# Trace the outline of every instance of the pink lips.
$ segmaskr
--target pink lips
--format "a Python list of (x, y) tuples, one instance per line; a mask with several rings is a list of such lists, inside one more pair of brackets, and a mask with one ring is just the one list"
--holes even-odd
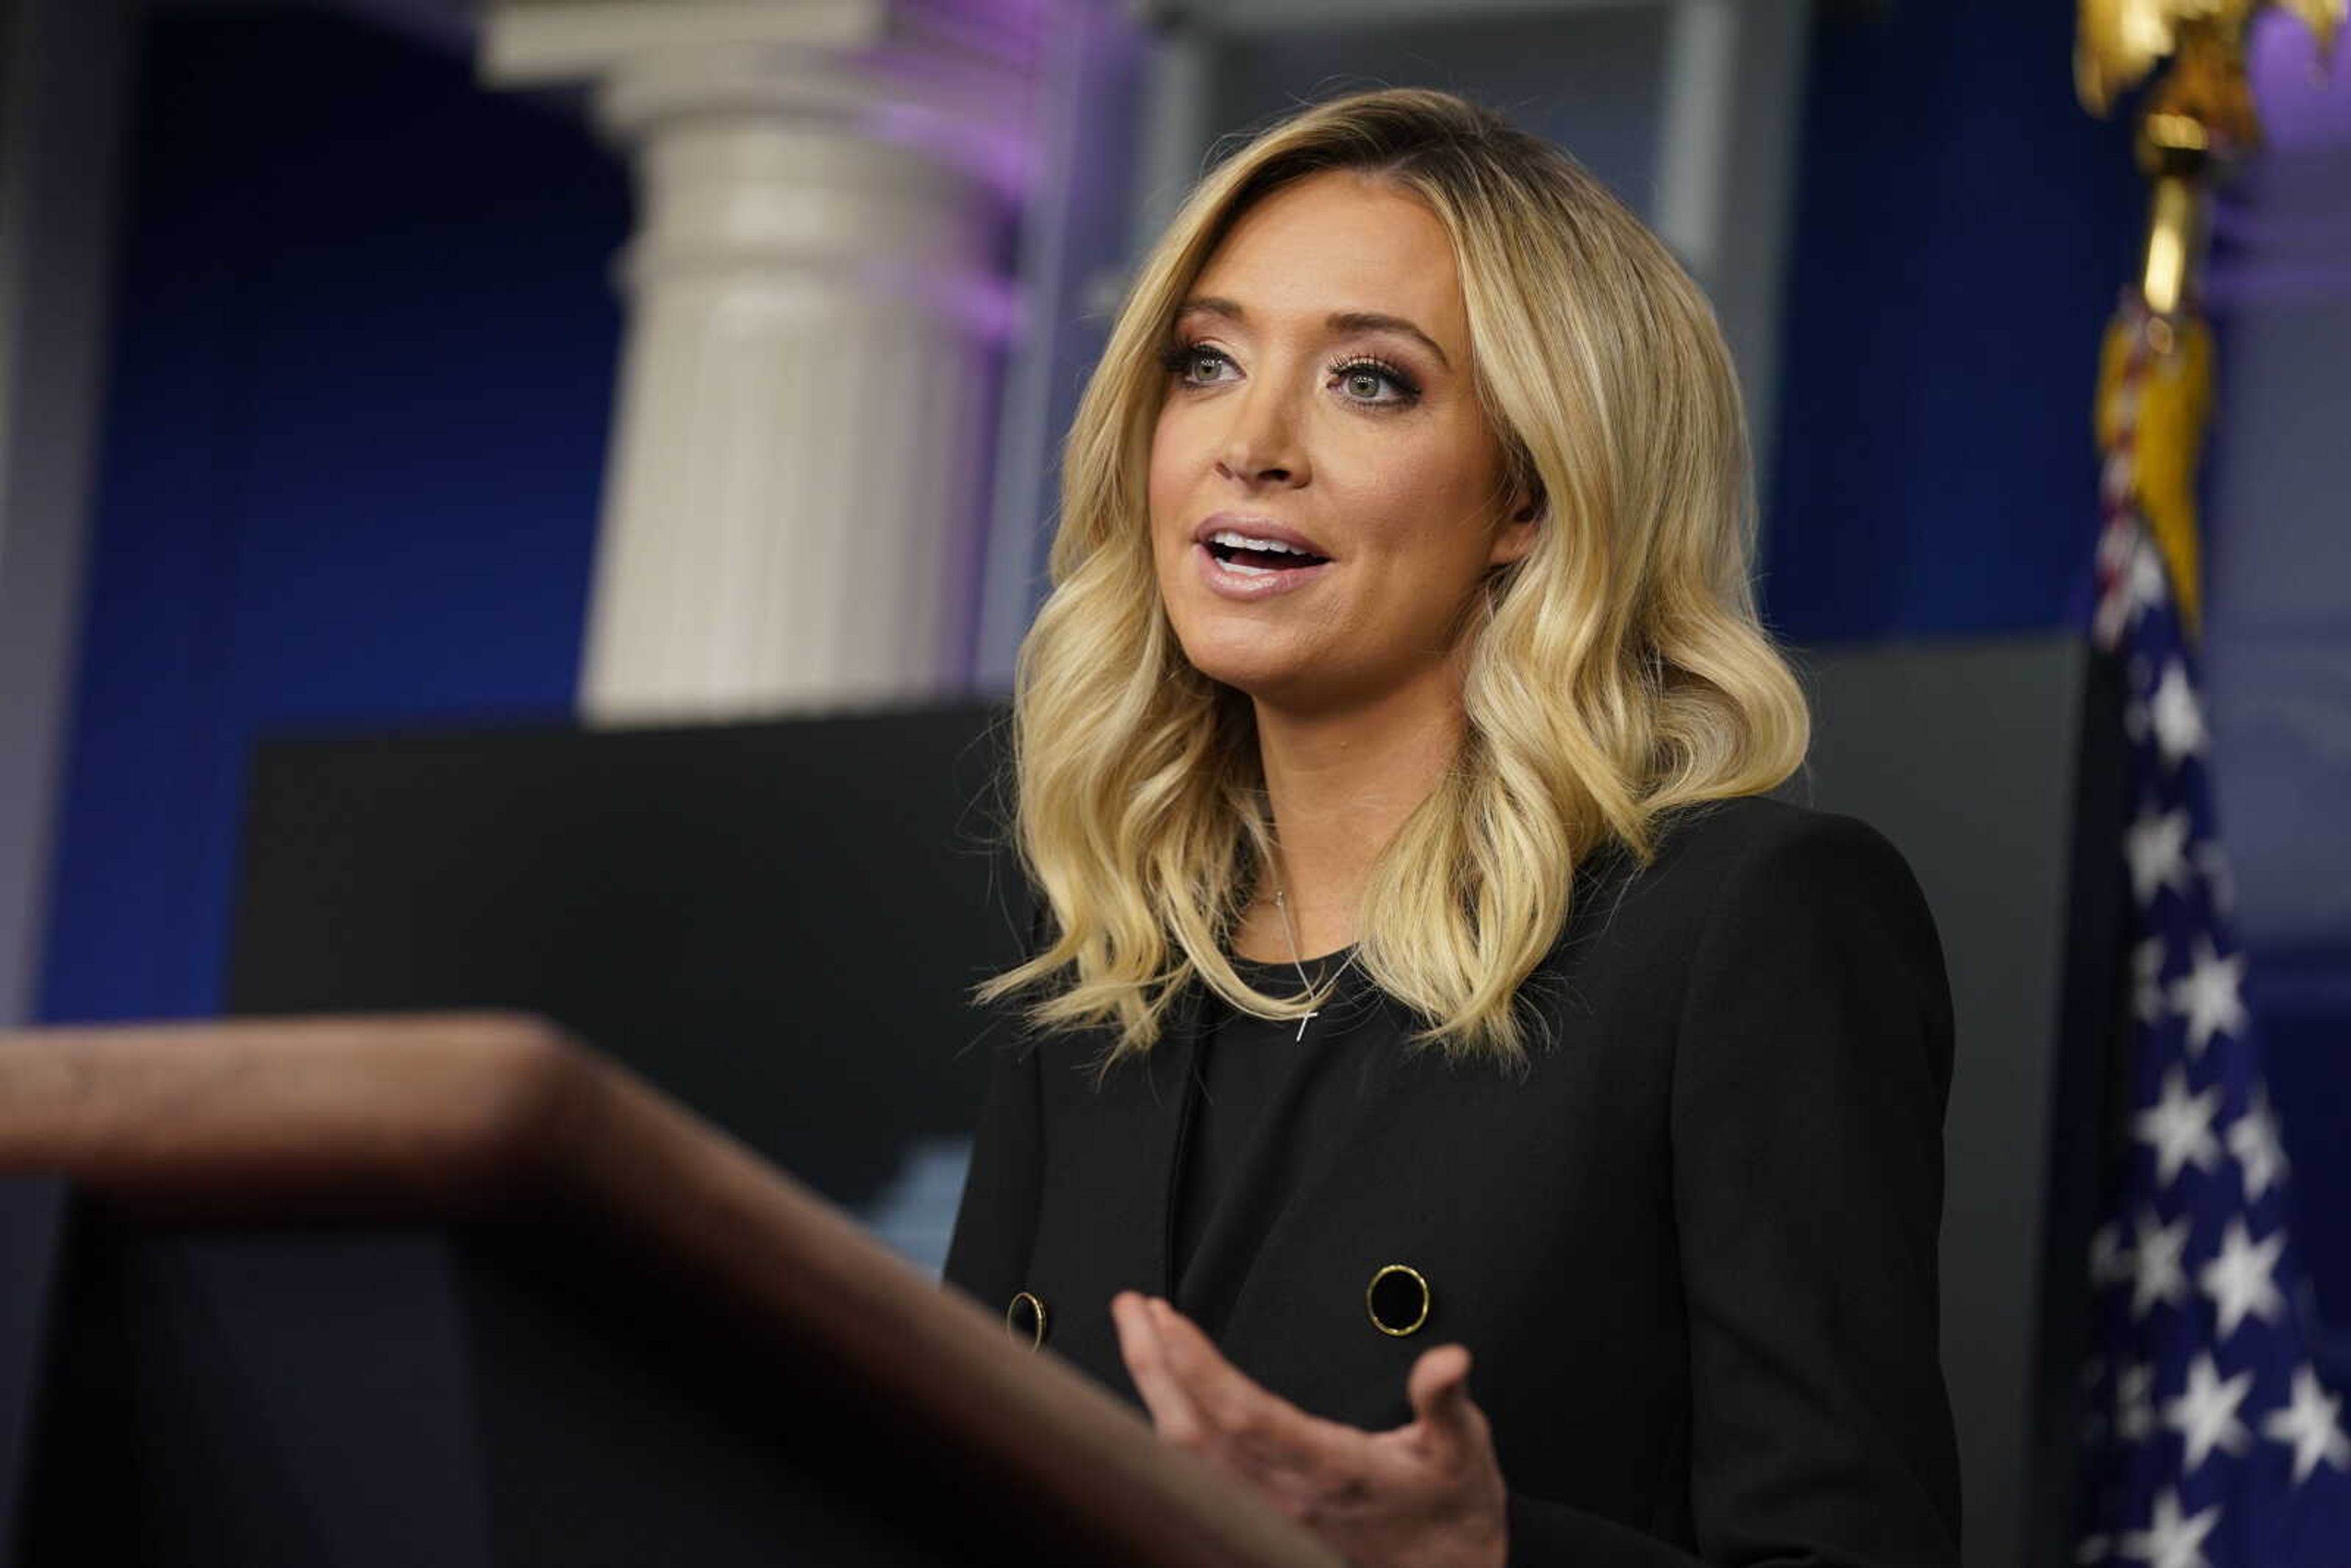
[(1301, 590), (1332, 570), (1334, 563), (1327, 558), (1311, 564), (1251, 570), (1220, 560), (1208, 545), (1216, 533), (1229, 530), (1323, 556), (1323, 548), (1299, 531), (1265, 518), (1224, 511), (1207, 518), (1195, 529), (1193, 552), (1202, 583), (1213, 593), (1229, 601), (1250, 602), (1272, 598)]
[(1327, 560), (1315, 565), (1278, 570), (1262, 575), (1251, 575), (1228, 569), (1204, 546), (1195, 545), (1194, 549), (1203, 584), (1219, 597), (1238, 601), (1252, 601), (1268, 599), (1300, 590), (1333, 570), (1333, 563)]

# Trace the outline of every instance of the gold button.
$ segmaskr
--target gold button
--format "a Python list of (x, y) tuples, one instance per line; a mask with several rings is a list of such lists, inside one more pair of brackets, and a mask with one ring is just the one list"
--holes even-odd
[(1006, 1322), (1008, 1333), (1018, 1341), (1024, 1341), (1029, 1349), (1040, 1348), (1044, 1342), (1047, 1330), (1047, 1309), (1040, 1297), (1023, 1290), (1013, 1297), (1006, 1311)]
[(1428, 1282), (1418, 1271), (1399, 1262), (1384, 1266), (1373, 1275), (1365, 1293), (1366, 1311), (1374, 1325), (1384, 1333), (1400, 1338), (1416, 1333), (1426, 1322), (1433, 1301)]

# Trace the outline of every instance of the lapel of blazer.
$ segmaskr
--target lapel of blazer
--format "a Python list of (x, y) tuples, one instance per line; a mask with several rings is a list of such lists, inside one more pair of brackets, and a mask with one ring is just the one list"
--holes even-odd
[(1083, 1113), (1071, 1127), (1073, 1169), (1084, 1173), (1085, 1192), (1070, 1196), (1093, 1218), (1078, 1232), (1098, 1265), (1126, 1285), (1173, 1298), (1175, 1214), (1200, 1082), (1198, 1046), (1204, 1011), (1196, 990), (1173, 1003), (1161, 1037), (1141, 1059), (1116, 1063), (1095, 1084), (1093, 1062), (1109, 1049), (1113, 1034), (1106, 1028), (1087, 1036), (1088, 1049), (1072, 1053), (1071, 1064), (1086, 1086), (1079, 1092)]
[(1150, 1123), (1149, 1157), (1140, 1163), (1148, 1176), (1149, 1255), (1155, 1281), (1155, 1293), (1173, 1301), (1175, 1293), (1175, 1223), (1186, 1156), (1202, 1082), (1198, 1062), (1199, 1039), (1206, 1014), (1204, 988), (1196, 981), (1176, 1005), (1171, 1026), (1150, 1053), (1148, 1065), (1156, 1103)]

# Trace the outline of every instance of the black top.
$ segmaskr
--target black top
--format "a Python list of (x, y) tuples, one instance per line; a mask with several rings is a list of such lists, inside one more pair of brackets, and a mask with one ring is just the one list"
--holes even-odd
[[(1650, 867), (1576, 892), (1570, 925), (1525, 989), (1550, 1039), (1518, 1073), (1309, 1028), (1304, 1051), (1251, 1059), (1228, 1042), (1225, 1066), (1277, 1070), (1254, 1126), (1225, 1115), (1208, 1199), (1178, 1271), (1176, 1215), (1207, 1138), (1195, 1142), (1206, 1009), (1185, 1001), (1150, 1051), (1096, 1073), (1112, 1030), (1007, 1037), (991, 1077), (946, 1277), (999, 1313), (1022, 1291), (1048, 1305), (1044, 1348), (1137, 1404), (1107, 1305), (1124, 1288), (1168, 1296), (1254, 1381), (1313, 1414), (1375, 1432), (1408, 1422), (1405, 1375), (1426, 1348), (1460, 1342), (1474, 1354), (1468, 1390), (1489, 1418), (1509, 1494), (1511, 1568), (1956, 1568), (1959, 1466), (1938, 1345), (1943, 1113), (1954, 1063), (1951, 1003), (1933, 915), (1898, 849), (1858, 820), (1752, 796), (1675, 812)], [(1426, 1312), (1375, 1299), (1398, 1267), (1418, 1275)], [(1375, 999), (1404, 1033), (1417, 1021), (1396, 1002)]]
[[(1351, 960), (1352, 947), (1296, 965), (1228, 956), (1240, 977), (1265, 995), (1285, 998), (1300, 994), (1301, 967), (1311, 991), (1336, 972), (1339, 987), (1301, 1034), (1300, 1019), (1258, 1019), (1217, 998), (1204, 998), (1200, 1053), (1195, 1067), (1200, 1088), (1192, 1115), (1176, 1218), (1176, 1267), (1180, 1280), (1237, 1172), (1254, 1167), (1269, 1179), (1286, 1182), (1295, 1152), (1322, 1145), (1341, 1131), (1355, 1108), (1341, 1080), (1347, 1063), (1395, 1045), (1399, 1038), (1394, 1013), (1376, 1007), (1369, 983)], [(1279, 1139), (1280, 1146), (1259, 1150), (1259, 1138)]]

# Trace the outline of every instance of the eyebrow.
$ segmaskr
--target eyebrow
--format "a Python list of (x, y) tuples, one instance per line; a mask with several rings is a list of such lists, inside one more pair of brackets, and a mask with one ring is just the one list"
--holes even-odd
[[(1390, 331), (1419, 341), (1448, 371), (1452, 368), (1445, 352), (1437, 343), (1409, 319), (1384, 313), (1367, 311), (1340, 311), (1326, 317), (1326, 327), (1334, 333)], [(1246, 319), (1245, 309), (1237, 302), (1225, 297), (1204, 296), (1189, 299), (1178, 308), (1177, 319), (1200, 312), (1239, 322)]]

